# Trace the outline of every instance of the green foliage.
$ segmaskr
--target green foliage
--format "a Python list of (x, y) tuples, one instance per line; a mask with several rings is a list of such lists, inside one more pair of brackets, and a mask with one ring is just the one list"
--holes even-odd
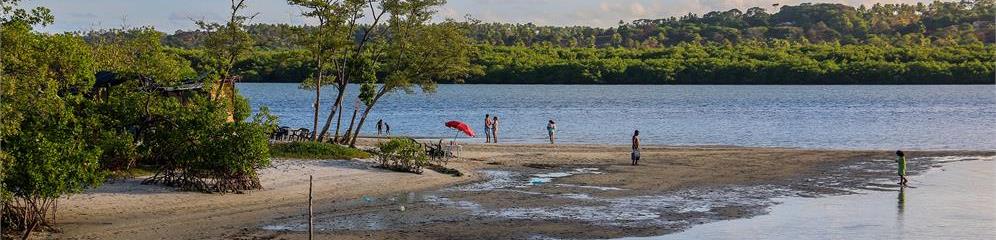
[(22, 1), (20, 0), (0, 0), (0, 25), (14, 24), (35, 25), (41, 25), (45, 26), (54, 23), (54, 17), (51, 13), (50, 9), (43, 7), (37, 7), (29, 10), (15, 7)]
[(179, 84), (180, 80), (196, 75), (188, 60), (170, 51), (159, 42), (163, 34), (150, 28), (140, 28), (125, 30), (107, 30), (103, 38), (90, 40), (94, 50), (93, 54), (100, 57), (96, 58), (97, 68), (102, 70), (114, 72), (125, 78), (149, 77), (159, 84), (168, 86)]
[(379, 143), (378, 146), (379, 151), (376, 154), (381, 167), (388, 169), (417, 173), (421, 173), (423, 167), (430, 165), (429, 159), (423, 146), (414, 140), (409, 138), (392, 138), (388, 141)]
[[(76, 109), (86, 105), (87, 99), (80, 90), (90, 88), (94, 81), (94, 60), (88, 45), (76, 36), (68, 34), (51, 35), (34, 33), (28, 24), (40, 22), (29, 19), (19, 19), (25, 16), (8, 16), (16, 1), (2, 1), (4, 14), (0, 35), (0, 44), (4, 49), (0, 53), (0, 100), (0, 147), (0, 170), (1, 196), (4, 207), (0, 220), (7, 230), (23, 230), (27, 234), (38, 226), (49, 227), (52, 220), (48, 212), (54, 208), (58, 199), (68, 194), (77, 193), (86, 188), (99, 185), (104, 175), (99, 162), (102, 150), (85, 140), (83, 132), (93, 127)], [(40, 14), (45, 11), (34, 10), (32, 14)]]
[(506, 47), (478, 46), (473, 57), (474, 64), (485, 67), (484, 74), (471, 76), (464, 82), (471, 83), (534, 83), (557, 84), (851, 84), (989, 84), (996, 68), (991, 59), (996, 59), (996, 50), (993, 46), (971, 45), (941, 47), (923, 46), (910, 46), (904, 47), (860, 45), (769, 43), (754, 42), (737, 45), (710, 45), (688, 44), (656, 49), (606, 49), (539, 47)]
[[(210, 191), (237, 191), (260, 188), (256, 169), (269, 165), (268, 131), (273, 131), (277, 120), (264, 109), (250, 122), (245, 122), (250, 113), (248, 102), (235, 92), (234, 101), (212, 101), (206, 91), (164, 92), (162, 87), (176, 86), (184, 79), (195, 75), (194, 69), (210, 70), (210, 65), (220, 61), (210, 58), (204, 51), (167, 48), (161, 45), (162, 34), (150, 28), (104, 31), (100, 38), (90, 38), (89, 43), (75, 34), (44, 34), (33, 32), (30, 25), (51, 23), (51, 17), (43, 7), (29, 11), (16, 9), (17, 0), (1, 0), (0, 37), (0, 78), (0, 146), (0, 193), (4, 206), (1, 220), (6, 230), (20, 230), (27, 235), (37, 227), (51, 228), (53, 214), (49, 214), (60, 198), (100, 184), (105, 178), (106, 170), (129, 172), (134, 165), (156, 166), (160, 170), (149, 182), (166, 182), (187, 188)], [(229, 108), (238, 121), (227, 122)], [(102, 71), (100, 84), (95, 84), (98, 70)]]
[[(799, 84), (840, 83), (844, 84), (923, 83), (941, 84), (956, 83), (989, 83), (993, 50), (990, 46), (996, 39), (993, 21), (996, 11), (992, 0), (976, 0), (922, 4), (879, 4), (857, 7), (835, 4), (814, 4), (786, 5), (772, 14), (761, 8), (735, 9), (661, 19), (640, 19), (611, 28), (538, 26), (533, 24), (516, 24), (468, 22), (445, 22), (405, 29), (422, 32), (432, 27), (461, 31), (476, 48), (467, 51), (472, 65), (452, 69), (470, 73), (471, 77), (459, 74), (437, 78), (436, 82), (496, 83), (658, 84), (663, 83), (718, 84), (788, 83)], [(359, 51), (357, 38), (373, 28), (372, 37), (364, 46), (384, 49), (392, 40), (387, 39), (403, 25), (382, 21), (377, 26), (348, 24), (353, 12), (373, 5), (383, 10), (432, 4), (436, 1), (395, 2), (391, 1), (341, 1), (331, 5), (319, 0), (298, 0), (291, 3), (307, 8), (307, 17), (322, 18), (329, 24), (325, 27), (257, 24), (244, 27), (261, 50), (236, 63), (237, 71), (243, 72), (246, 81), (304, 82), (304, 86), (313, 90), (318, 58), (325, 62), (348, 62), (335, 67), (324, 66), (323, 84), (367, 82), (372, 76), (380, 82), (401, 80), (392, 90), (412, 92), (418, 79), (389, 77), (387, 73), (412, 75), (398, 70), (420, 60), (414, 59), (386, 64), (387, 51)], [(169, 42), (177, 42), (176, 47), (199, 47), (204, 45), (205, 32), (180, 32), (164, 37)], [(200, 55), (178, 50), (196, 66), (202, 61)], [(464, 51), (461, 44), (439, 44), (443, 51)], [(417, 42), (432, 36), (396, 35), (408, 42)], [(919, 72), (929, 66), (945, 74), (926, 74)], [(893, 70), (874, 71), (879, 67), (898, 67)], [(828, 56), (816, 56), (809, 48), (817, 48), (816, 54), (833, 54)], [(896, 59), (882, 54), (904, 55)], [(433, 12), (428, 11), (418, 15), (425, 17)], [(95, 32), (88, 36), (100, 36), (103, 32)], [(894, 70), (900, 75), (884, 75)]]
[(245, 29), (245, 25), (247, 21), (251, 20), (253, 16), (240, 15), (239, 12), (247, 7), (244, 0), (233, 0), (231, 3), (231, 13), (229, 21), (225, 23), (211, 23), (203, 21), (197, 21), (196, 23), (207, 35), (203, 38), (204, 42), (203, 46), (207, 49), (206, 53), (211, 58), (215, 60), (214, 70), (224, 79), (237, 74), (232, 72), (235, 64), (250, 53), (253, 47), (253, 39)]
[(233, 119), (237, 122), (241, 122), (247, 119), (251, 115), (252, 111), (249, 103), (247, 99), (242, 96), (235, 93), (233, 104), (233, 113), (232, 111)]
[(226, 101), (213, 101), (207, 98), (205, 94), (191, 96), (188, 103), (182, 103), (174, 98), (160, 99), (150, 108), (152, 123), (146, 132), (145, 141), (149, 159), (160, 168), (155, 176), (146, 180), (147, 183), (154, 183), (194, 190), (214, 192), (233, 192), (261, 188), (255, 170), (269, 165), (269, 153), (267, 131), (272, 128), (267, 116), (256, 116), (254, 122), (227, 122)]
[(305, 159), (357, 159), (370, 158), (369, 154), (361, 150), (340, 145), (322, 142), (304, 141), (284, 143), (278, 143), (271, 146), (272, 153), (274, 157), (282, 158)]
[[(879, 40), (894, 45), (949, 45), (975, 42), (996, 43), (996, 31), (993, 24), (996, 13), (992, 0), (967, 0), (909, 4), (874, 4), (870, 6), (853, 6), (820, 3), (814, 4), (784, 5), (776, 12), (770, 13), (763, 8), (735, 9), (657, 19), (639, 19), (628, 23), (622, 22), (616, 27), (604, 28), (581, 26), (540, 26), (530, 23), (522, 24), (469, 22), (464, 24), (469, 28), (468, 35), (477, 44), (499, 46), (519, 46), (600, 47), (651, 48), (663, 46), (673, 46), (685, 43), (737, 43), (755, 41), (787, 40), (798, 43), (818, 43), (869, 44)], [(304, 46), (292, 32), (317, 31), (317, 27), (290, 26), (285, 24), (256, 24), (247, 27), (249, 34), (259, 43), (257, 47), (263, 49), (292, 49)], [(188, 47), (204, 45), (204, 32), (192, 31), (180, 31), (166, 38), (173, 47)], [(326, 2), (317, 0), (294, 0), (295, 5), (302, 2)], [(363, 29), (354, 29), (353, 36), (361, 36)]]
[(278, 116), (271, 114), (269, 108), (266, 106), (261, 106), (258, 110), (256, 115), (253, 116), (252, 122), (259, 125), (263, 127), (265, 135), (268, 136), (272, 135), (279, 127), (279, 120)]
[(371, 106), (374, 102), (374, 98), (376, 94), (377, 88), (376, 82), (370, 81), (362, 83), (358, 97), (364, 104), (366, 106)]
[(408, 1), (383, 1), (383, 8), (388, 15), (384, 36), (375, 40), (367, 53), (372, 63), (357, 64), (361, 69), (352, 72), (372, 71), (378, 74), (364, 74), (382, 84), (371, 97), (368, 90), (364, 93), (361, 88), (361, 99), (366, 106), (355, 129), (351, 121), (349, 129), (358, 133), (351, 135), (348, 129), (346, 136), (352, 136), (349, 140), (350, 146), (354, 145), (368, 115), (378, 100), (387, 94), (398, 91), (413, 93), (416, 85), (424, 92), (435, 92), (436, 81), (463, 79), (472, 69), (468, 55), (472, 48), (462, 26), (450, 20), (437, 24), (427, 24), (434, 14), (434, 9), (444, 4), (443, 0), (412, 0)]

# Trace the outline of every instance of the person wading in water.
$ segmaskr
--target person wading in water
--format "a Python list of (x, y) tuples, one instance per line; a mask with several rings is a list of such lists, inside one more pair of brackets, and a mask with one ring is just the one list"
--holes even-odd
[(549, 120), (547, 127), (549, 139), (551, 144), (555, 144), (556, 125), (554, 121), (553, 120)]
[(906, 177), (906, 162), (905, 154), (901, 151), (896, 151), (897, 158), (896, 163), (897, 161), (898, 175), (900, 177), (900, 181), (898, 184), (904, 187), (907, 186), (908, 180)]

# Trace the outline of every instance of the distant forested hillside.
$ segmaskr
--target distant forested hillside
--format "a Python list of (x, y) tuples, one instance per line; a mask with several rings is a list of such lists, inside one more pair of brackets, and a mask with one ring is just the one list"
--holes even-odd
[[(478, 67), (476, 72), (462, 80), (467, 83), (661, 84), (941, 84), (994, 83), (996, 28), (993, 21), (996, 16), (995, 0), (976, 0), (922, 4), (879, 4), (855, 7), (838, 4), (802, 4), (794, 6), (781, 6), (777, 12), (769, 13), (764, 8), (736, 9), (658, 19), (641, 19), (609, 28), (542, 26), (522, 24), (462, 22), (467, 35), (477, 45), (471, 61)], [(312, 31), (312, 27), (281, 24), (256, 24), (247, 27), (259, 50), (252, 57), (238, 64), (245, 81), (267, 81), (300, 82), (312, 74), (313, 65), (297, 36)], [(196, 63), (206, 34), (198, 31), (178, 31), (164, 37), (163, 42)], [(90, 42), (122, 35), (114, 31), (97, 31), (85, 35)]]

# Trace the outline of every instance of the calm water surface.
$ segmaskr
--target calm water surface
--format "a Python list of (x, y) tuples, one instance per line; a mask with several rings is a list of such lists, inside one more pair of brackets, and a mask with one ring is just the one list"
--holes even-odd
[[(442, 125), (447, 120), (462, 120), (472, 125), (480, 137), (467, 140), (483, 142), (483, 118), (486, 113), (497, 114), (501, 121), (499, 136), (506, 142), (544, 142), (546, 137), (545, 123), (551, 119), (557, 121), (559, 141), (567, 143), (594, 143), (627, 144), (634, 129), (640, 129), (644, 144), (687, 145), (724, 145), (856, 149), (996, 149), (996, 85), (952, 86), (658, 86), (526, 85), (440, 85), (436, 93), (407, 95), (401, 92), (384, 97), (375, 107), (363, 129), (365, 135), (375, 134), (375, 120), (382, 119), (391, 125), (393, 134), (430, 137), (452, 137), (454, 132)], [(238, 87), (255, 108), (264, 104), (281, 118), (281, 125), (311, 128), (313, 92), (298, 89), (298, 84), (278, 83), (241, 83)], [(323, 92), (323, 123), (335, 93), (331, 87)], [(347, 112), (351, 114), (358, 86), (349, 87)]]
[(628, 239), (744, 239), (746, 235), (750, 239), (925, 239), (996, 239), (996, 177), (996, 163), (990, 158), (986, 161), (956, 162), (911, 179), (911, 188), (892, 191), (867, 191), (860, 194), (811, 199), (785, 199), (783, 204), (773, 206), (769, 214), (747, 219), (715, 222), (697, 226), (680, 233), (658, 237)]

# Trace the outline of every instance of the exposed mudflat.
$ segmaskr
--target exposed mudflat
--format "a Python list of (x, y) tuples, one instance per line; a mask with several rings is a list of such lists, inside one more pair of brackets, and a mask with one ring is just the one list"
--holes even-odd
[[(658, 148), (644, 152), (645, 160), (637, 167), (591, 155), (612, 154), (614, 146), (590, 146), (595, 152), (575, 146), (549, 149), (550, 153), (527, 153), (537, 146), (509, 146), (519, 151), (489, 156), (471, 149), (471, 154), (485, 155), (480, 159), (467, 159), (487, 163), (474, 171), (482, 180), (428, 191), (416, 191), (377, 196), (368, 196), (332, 204), (331, 208), (316, 213), (315, 228), (320, 236), (340, 238), (404, 238), (485, 239), (508, 238), (546, 239), (605, 238), (655, 236), (681, 231), (696, 225), (724, 220), (747, 218), (764, 214), (784, 197), (817, 197), (849, 194), (858, 191), (893, 191), (895, 184), (885, 183), (894, 178), (895, 164), (889, 152), (732, 148)], [(242, 237), (265, 238), (306, 238), (307, 219), (299, 215), (260, 224), (255, 231), (246, 231)], [(914, 175), (949, 161), (969, 161), (994, 158), (992, 152), (921, 152), (910, 159), (909, 172)], [(582, 157), (570, 158), (574, 153)]]

